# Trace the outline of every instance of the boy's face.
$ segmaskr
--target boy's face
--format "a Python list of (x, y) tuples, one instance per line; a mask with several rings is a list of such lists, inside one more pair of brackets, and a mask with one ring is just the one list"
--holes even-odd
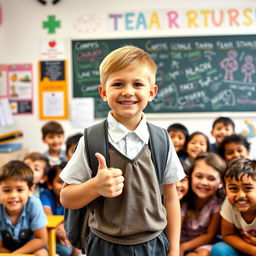
[(151, 102), (156, 94), (158, 89), (156, 85), (152, 85), (150, 81), (150, 70), (144, 65), (139, 65), (135, 66), (132, 66), (122, 70), (113, 73), (109, 75), (107, 79), (105, 84), (99, 86), (99, 92), (103, 100), (106, 101), (112, 110), (112, 114), (116, 120), (120, 122), (126, 126), (135, 129), (140, 121), (142, 116), (142, 112), (145, 108), (150, 100)]
[(44, 143), (46, 143), (48, 145), (49, 149), (49, 151), (54, 152), (58, 152), (60, 151), (65, 138), (64, 139), (64, 134), (56, 134), (48, 133), (50, 134), (46, 134), (46, 135), (43, 139)]
[(224, 153), (226, 161), (229, 161), (236, 158), (247, 158), (249, 156), (249, 152), (244, 145), (235, 143), (233, 142), (229, 142), (231, 143), (227, 143), (224, 147)]
[(44, 174), (45, 172), (46, 164), (45, 162), (41, 160), (37, 160), (33, 161), (30, 159), (28, 158), (24, 160), (24, 164), (25, 163), (32, 169), (33, 173), (33, 183), (36, 185), (40, 183), (44, 183), (46, 178)]
[(48, 185), (49, 189), (51, 189), (53, 192), (56, 198), (57, 196), (58, 200), (59, 200), (60, 195), (60, 191), (62, 187), (63, 183), (62, 179), (59, 176), (60, 172), (58, 172), (58, 174), (54, 177), (53, 182), (53, 183)]
[(206, 152), (207, 150), (207, 142), (204, 136), (200, 134), (193, 136), (193, 138), (188, 142), (187, 146), (187, 150), (186, 150), (189, 156), (194, 159), (199, 153)]
[(28, 185), (26, 181), (15, 180), (15, 179), (10, 178), (5, 180), (0, 183), (0, 200), (3, 205), (6, 209), (9, 214), (16, 214), (21, 212), (23, 208), (23, 206), (27, 203), (28, 197), (32, 195), (32, 189), (29, 189)]
[(170, 131), (169, 134), (170, 138), (171, 138), (176, 151), (177, 152), (178, 152), (183, 149), (184, 149), (184, 147), (186, 139), (185, 135), (180, 131), (176, 130), (172, 130), (174, 131)]
[(249, 211), (255, 214), (256, 212), (256, 181), (252, 178), (245, 175), (242, 179), (240, 178), (242, 174), (240, 174), (239, 178), (238, 176), (238, 181), (235, 179), (225, 178), (225, 189), (227, 197), (231, 205), (237, 208), (238, 211), (243, 212), (247, 212)]
[(221, 143), (225, 136), (229, 136), (233, 134), (234, 132), (232, 125), (225, 125), (224, 123), (220, 122), (221, 123), (216, 123), (212, 131), (211, 130), (211, 134), (214, 138), (215, 136), (216, 143), (219, 144)]
[(185, 177), (180, 181), (176, 183), (176, 187), (178, 195), (180, 200), (187, 194), (189, 187), (189, 181), (187, 176)]

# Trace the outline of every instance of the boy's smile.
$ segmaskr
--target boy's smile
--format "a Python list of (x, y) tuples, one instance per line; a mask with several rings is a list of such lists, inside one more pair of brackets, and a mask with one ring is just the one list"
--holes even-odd
[(236, 181), (236, 178), (230, 179), (231, 178), (225, 179), (226, 185), (225, 185), (227, 197), (228, 197), (229, 202), (241, 212), (245, 212), (250, 211), (256, 213), (256, 181), (250, 177), (249, 177), (245, 175), (241, 178), (241, 174)]
[(142, 117), (142, 112), (146, 107), (149, 101), (152, 101), (155, 96), (157, 92), (157, 86), (152, 83), (150, 71), (146, 66), (142, 65), (128, 67), (124, 70), (117, 71), (109, 75), (107, 79), (105, 84), (99, 86), (99, 92), (103, 100), (108, 102), (109, 105), (112, 110), (112, 114), (115, 118), (118, 121), (125, 125), (127, 128), (132, 130), (136, 128)]

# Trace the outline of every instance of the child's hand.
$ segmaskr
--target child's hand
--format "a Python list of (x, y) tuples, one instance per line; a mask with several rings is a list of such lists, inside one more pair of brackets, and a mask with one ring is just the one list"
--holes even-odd
[(66, 236), (66, 233), (64, 228), (64, 224), (62, 223), (56, 227), (56, 237), (59, 242), (63, 245), (68, 246), (66, 247), (71, 247), (71, 243), (69, 241)]
[(256, 246), (256, 237), (251, 235), (249, 232), (243, 232), (243, 236), (244, 234), (243, 238), (245, 241), (255, 246)]
[(113, 168), (109, 168), (106, 166), (106, 162), (104, 156), (99, 153), (94, 154), (97, 158), (99, 163), (98, 172), (95, 178), (97, 179), (97, 183), (98, 185), (96, 189), (99, 194), (105, 197), (114, 197), (119, 196), (122, 192), (124, 185), (124, 178), (122, 175), (122, 171), (119, 169)]

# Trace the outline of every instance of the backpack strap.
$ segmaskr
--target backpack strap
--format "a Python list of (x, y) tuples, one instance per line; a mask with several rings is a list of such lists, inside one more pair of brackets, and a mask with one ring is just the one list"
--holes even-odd
[(89, 165), (92, 170), (92, 177), (96, 176), (98, 169), (98, 160), (95, 156), (95, 153), (98, 152), (102, 154), (105, 157), (107, 166), (109, 167), (110, 159), (109, 161), (108, 144), (107, 120), (105, 120), (97, 124), (87, 128), (84, 131), (84, 135), (85, 149)]
[(170, 144), (169, 137), (166, 130), (157, 126), (156, 126), (151, 123), (147, 122), (147, 123), (149, 130), (150, 137), (149, 138), (149, 148), (150, 146), (152, 160), (154, 164), (156, 173), (158, 180), (158, 181), (160, 185), (163, 181), (164, 173), (166, 167), (169, 149), (170, 148)]

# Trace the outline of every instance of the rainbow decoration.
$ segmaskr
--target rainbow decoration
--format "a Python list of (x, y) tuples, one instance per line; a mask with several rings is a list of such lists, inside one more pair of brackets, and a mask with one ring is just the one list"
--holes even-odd
[(256, 137), (256, 129), (255, 125), (247, 120), (245, 120), (244, 123), (246, 124), (247, 128), (247, 130), (243, 130), (242, 133), (242, 134), (248, 138), (251, 138)]

